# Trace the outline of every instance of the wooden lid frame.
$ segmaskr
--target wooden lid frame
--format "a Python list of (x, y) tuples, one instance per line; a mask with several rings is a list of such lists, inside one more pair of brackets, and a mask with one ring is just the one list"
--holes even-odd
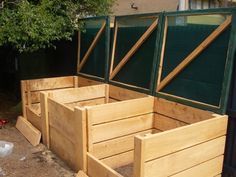
[[(150, 81), (152, 81), (154, 77), (155, 66), (154, 63), (156, 63), (157, 55), (157, 51), (159, 42), (160, 30), (160, 26), (162, 19), (162, 15), (159, 13), (155, 13), (150, 14), (131, 15), (123, 16), (117, 16), (115, 17), (114, 30), (112, 45), (111, 59), (109, 71), (109, 83), (112, 84), (134, 90), (142, 92), (152, 94), (153, 82), (150, 83), (150, 87), (149, 89), (137, 86), (138, 85), (132, 84), (128, 84), (121, 81), (115, 81), (114, 79), (118, 73), (122, 71), (126, 65), (130, 60), (136, 60), (131, 58), (136, 54), (139, 50), (142, 46), (149, 38), (152, 34), (156, 35), (155, 41), (155, 45), (153, 47), (154, 51), (153, 58), (153, 63), (152, 68), (148, 69), (152, 72)], [(128, 18), (133, 19), (135, 18), (140, 19), (153, 19), (153, 20), (150, 25), (148, 25), (146, 30), (145, 31), (139, 38), (132, 46), (127, 53), (124, 54), (124, 57), (120, 58), (116, 58), (115, 56), (117, 51), (117, 40), (119, 37), (119, 21), (125, 19), (130, 19)], [(115, 60), (119, 61), (117, 65), (115, 66), (114, 67)], [(136, 25), (131, 23), (128, 25)], [(137, 77), (139, 76), (135, 75), (133, 76)], [(129, 40), (128, 37), (127, 40)]]
[[(85, 56), (81, 56), (81, 46), (84, 44), (81, 44), (81, 32), (78, 32), (78, 46), (77, 65), (77, 74), (81, 76), (89, 78), (100, 81), (106, 82), (108, 77), (108, 71), (110, 43), (110, 18), (107, 16), (103, 16), (101, 17), (93, 17), (81, 19), (81, 21), (87, 22), (94, 21), (101, 21), (101, 25), (100, 28), (92, 41), (85, 54), (83, 55)], [(94, 50), (97, 45), (103, 34), (105, 34), (105, 56), (104, 77), (102, 77), (90, 74), (83, 73), (81, 70), (83, 69), (91, 54)]]
[[(226, 110), (229, 92), (230, 83), (231, 79), (234, 56), (236, 46), (234, 41), (236, 41), (236, 37), (235, 32), (236, 24), (235, 13), (233, 9), (220, 9), (216, 10), (211, 10), (189, 11), (175, 12), (165, 13), (163, 18), (164, 18), (162, 46), (159, 52), (159, 59), (157, 68), (156, 73), (156, 80), (154, 88), (154, 94), (159, 97), (165, 98), (173, 101), (178, 102), (202, 109), (210, 110), (215, 112), (225, 114)], [(170, 83), (186, 68), (209, 46), (210, 46), (212, 42), (226, 30), (231, 26), (231, 28), (228, 47), (227, 56), (225, 56), (225, 62), (224, 73), (219, 105), (216, 106), (196, 100), (192, 100), (187, 98), (182, 97), (177, 94), (170, 94), (162, 90)], [(206, 15), (218, 15), (216, 14), (222, 15), (226, 15), (227, 17), (223, 23), (221, 24), (206, 38), (186, 57), (170, 72), (163, 79), (162, 77), (163, 67), (163, 63), (165, 59), (166, 45), (168, 25), (168, 18), (171, 17), (185, 16)]]

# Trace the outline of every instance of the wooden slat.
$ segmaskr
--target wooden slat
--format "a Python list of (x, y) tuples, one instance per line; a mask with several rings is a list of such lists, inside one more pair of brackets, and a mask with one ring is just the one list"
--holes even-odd
[(88, 108), (88, 115), (93, 124), (99, 124), (112, 121), (124, 119), (124, 118), (136, 116), (153, 112), (153, 104), (154, 102), (153, 97), (145, 97), (147, 98), (142, 98), (125, 101), (112, 103), (104, 105), (99, 105)]
[(91, 154), (87, 153), (88, 163), (88, 176), (91, 177), (124, 177), (118, 173), (111, 168), (100, 161), (93, 156)]
[(104, 84), (104, 83), (94, 80), (79, 76), (78, 77), (78, 87), (86, 86), (90, 86), (95, 85)]
[[(204, 162), (224, 154), (224, 150), (226, 137), (224, 136), (192, 147), (181, 151), (179, 151), (155, 160), (146, 162), (144, 166), (145, 172), (145, 177), (157, 177), (170, 176), (172, 175), (188, 169), (197, 165)], [(209, 169), (204, 169), (207, 170)]]
[(93, 41), (92, 42), (92, 43), (86, 53), (82, 59), (78, 68), (77, 70), (78, 74), (88, 59), (90, 55), (95, 47), (101, 36), (106, 27), (106, 21), (104, 21), (100, 29), (96, 35)]
[(220, 116), (220, 117), (204, 121), (190, 125), (163, 132), (153, 135), (152, 136), (143, 138), (144, 137), (138, 137), (145, 141), (145, 149), (146, 147), (145, 159), (146, 161), (154, 159), (173, 152), (179, 151), (186, 148), (193, 146), (197, 144), (202, 143), (226, 134), (227, 126), (227, 120), (228, 122), (227, 116)]
[(101, 162), (107, 165), (113, 169), (117, 169), (116, 168), (128, 165), (132, 163), (134, 159), (133, 160), (134, 156), (134, 152), (133, 150), (131, 151), (125, 152), (120, 154), (109, 157), (101, 160)]
[(27, 106), (26, 108), (27, 120), (36, 128), (41, 132), (42, 131), (42, 127), (41, 116), (34, 111), (33, 109)]
[(105, 98), (98, 98), (96, 99), (89, 100), (83, 101), (70, 103), (66, 103), (65, 105), (71, 108), (74, 108), (76, 106), (82, 107), (87, 106), (93, 106), (103, 104), (105, 104)]
[(124, 57), (125, 58), (122, 58), (119, 64), (118, 64), (110, 75), (110, 79), (112, 80), (122, 68), (130, 59), (135, 53), (142, 45), (148, 38), (157, 27), (158, 23), (158, 19), (156, 19), (147, 30), (134, 45)]
[[(49, 126), (52, 127), (56, 128), (57, 130), (61, 130), (66, 138), (70, 139), (71, 142), (75, 142), (77, 135), (78, 127), (77, 129), (78, 124), (75, 122), (79, 120), (74, 118), (74, 113), (75, 112), (61, 104), (56, 102), (53, 100), (49, 98), (48, 99), (48, 114)], [(50, 133), (50, 130), (49, 131)], [(50, 140), (51, 142), (51, 139)]]
[(189, 54), (180, 64), (163, 79), (158, 86), (157, 89), (158, 93), (160, 91), (170, 82), (185, 68), (202, 52), (218, 37), (221, 33), (225, 31), (227, 27), (231, 24), (231, 20), (232, 18), (230, 15), (224, 22), (207, 37), (199, 46), (194, 49), (194, 51)]
[(54, 100), (55, 100), (62, 103), (70, 103), (75, 102), (88, 100), (105, 97), (105, 84), (101, 84), (103, 85), (98, 85), (85, 87), (77, 88), (62, 90), (58, 90), (51, 92)]
[(187, 125), (186, 123), (170, 118), (159, 114), (155, 114), (154, 125), (155, 128), (160, 130), (163, 131), (169, 130), (183, 126)]
[(21, 92), (22, 106), (23, 117), (27, 118), (26, 117), (26, 108), (27, 102), (26, 87), (26, 82), (25, 81), (21, 81)]
[(112, 74), (114, 63), (116, 48), (117, 41), (116, 43), (117, 39), (118, 27), (118, 23), (116, 22), (115, 26), (114, 35), (113, 46), (111, 59), (110, 70), (110, 74)]
[(34, 146), (38, 145), (40, 142), (41, 136), (41, 132), (34, 127), (31, 123), (27, 121), (28, 120), (24, 118), (20, 116), (21, 117), (18, 117), (16, 124), (16, 128), (21, 132), (30, 143)]
[(73, 87), (74, 85), (74, 80), (73, 76), (68, 76), (66, 77), (45, 78), (43, 79), (27, 80), (29, 81), (29, 89), (31, 92), (36, 91), (48, 90), (49, 89), (66, 88)]
[(153, 130), (146, 130), (148, 131), (144, 131), (140, 132), (130, 135), (117, 138), (106, 141), (99, 143), (93, 145), (93, 152), (91, 152), (92, 154), (93, 155), (99, 159), (104, 158), (125, 152), (130, 151), (134, 149), (134, 136), (138, 135), (142, 135), (150, 133), (152, 133)]
[(219, 175), (213, 176), (216, 177), (222, 177), (222, 174), (217, 174)]
[(218, 174), (222, 172), (223, 162), (224, 156), (220, 156), (213, 159), (198, 165), (189, 169), (179, 173), (171, 176), (172, 177), (214, 177)]
[(160, 83), (162, 74), (163, 65), (165, 50), (167, 37), (168, 23), (168, 17), (165, 17), (165, 25), (164, 30), (163, 41), (162, 45), (161, 56), (158, 70), (158, 74), (157, 87)]
[(75, 152), (78, 152), (76, 144), (66, 137), (64, 136), (63, 131), (53, 127), (50, 127), (50, 150), (56, 154), (69, 166), (74, 170), (77, 171), (79, 170), (79, 157), (77, 153)]
[(206, 120), (213, 117), (212, 115), (213, 113), (211, 112), (202, 110), (188, 106), (162, 99), (155, 98), (155, 107), (154, 105), (155, 112), (166, 116), (169, 117), (171, 117), (177, 120), (191, 124), (191, 123), (195, 123), (201, 121)]
[(109, 123), (102, 124), (91, 127), (93, 143), (95, 143), (111, 139), (122, 136), (135, 133), (138, 132), (151, 129), (153, 128), (153, 115), (151, 114), (145, 114), (147, 115), (138, 116), (127, 119), (116, 121)]
[(147, 94), (142, 93), (126, 89), (120, 87), (112, 86), (114, 85), (109, 85), (109, 97), (117, 100), (128, 100), (133, 99), (142, 98), (147, 96)]

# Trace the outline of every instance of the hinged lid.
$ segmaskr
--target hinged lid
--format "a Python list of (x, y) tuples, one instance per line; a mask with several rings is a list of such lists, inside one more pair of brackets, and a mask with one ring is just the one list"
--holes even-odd
[(155, 92), (158, 97), (163, 97), (178, 102), (203, 109), (205, 109), (220, 113), (225, 113), (228, 95), (234, 56), (235, 46), (235, 18), (230, 9), (224, 10), (185, 12), (165, 13), (163, 23), (163, 34), (162, 49), (159, 54), (159, 60), (156, 75), (157, 75)]
[(160, 34), (160, 30), (161, 18), (160, 14), (143, 14), (139, 15), (119, 16), (115, 18), (114, 34), (112, 42), (113, 46), (111, 54), (111, 58), (109, 80), (110, 83), (131, 89), (138, 90), (144, 92), (151, 93), (153, 86), (151, 81), (154, 76), (155, 64), (157, 57), (156, 57), (158, 46), (158, 39)]
[(83, 23), (84, 30), (78, 33), (78, 54), (77, 73), (80, 75), (91, 78), (103, 81), (105, 81), (107, 77), (108, 72), (107, 70), (109, 61), (110, 35), (110, 24), (109, 17), (90, 17), (92, 18), (80, 19)]

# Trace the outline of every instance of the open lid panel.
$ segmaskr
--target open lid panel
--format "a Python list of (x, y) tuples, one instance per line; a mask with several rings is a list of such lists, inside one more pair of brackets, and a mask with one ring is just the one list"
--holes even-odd
[(155, 89), (157, 97), (163, 97), (170, 100), (202, 109), (210, 110), (219, 113), (225, 113), (227, 102), (230, 83), (235, 49), (235, 28), (235, 17), (232, 9), (221, 9), (217, 10), (204, 11), (165, 13), (163, 18), (163, 33), (162, 46), (159, 52), (159, 60), (156, 74), (157, 76)]
[(161, 18), (160, 14), (142, 14), (140, 15), (118, 16), (115, 19), (115, 25), (113, 31), (112, 47), (109, 79), (109, 83), (123, 87), (147, 93), (151, 93), (153, 86), (151, 81), (154, 76), (156, 57), (158, 45), (158, 39), (160, 34), (160, 30)]
[(78, 54), (77, 73), (82, 76), (83, 76), (97, 80), (104, 81), (104, 83), (107, 79), (108, 75), (109, 52), (110, 44), (110, 24), (109, 17), (90, 17), (92, 18), (81, 19), (81, 20), (83, 24), (83, 31), (79, 32), (78, 37)]

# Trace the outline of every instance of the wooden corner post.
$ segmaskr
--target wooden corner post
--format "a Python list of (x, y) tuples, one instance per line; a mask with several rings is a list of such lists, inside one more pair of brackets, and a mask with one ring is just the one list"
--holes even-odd
[(42, 127), (42, 136), (43, 144), (45, 144), (49, 149), (50, 147), (49, 132), (49, 128), (48, 111), (48, 104), (47, 100), (49, 95), (49, 93), (45, 92), (41, 92), (40, 95), (41, 107), (41, 111)]
[(134, 136), (134, 170), (133, 168), (134, 177), (144, 177), (144, 161), (145, 161), (144, 157), (145, 141), (144, 142), (140, 136), (136, 136), (135, 138)]

